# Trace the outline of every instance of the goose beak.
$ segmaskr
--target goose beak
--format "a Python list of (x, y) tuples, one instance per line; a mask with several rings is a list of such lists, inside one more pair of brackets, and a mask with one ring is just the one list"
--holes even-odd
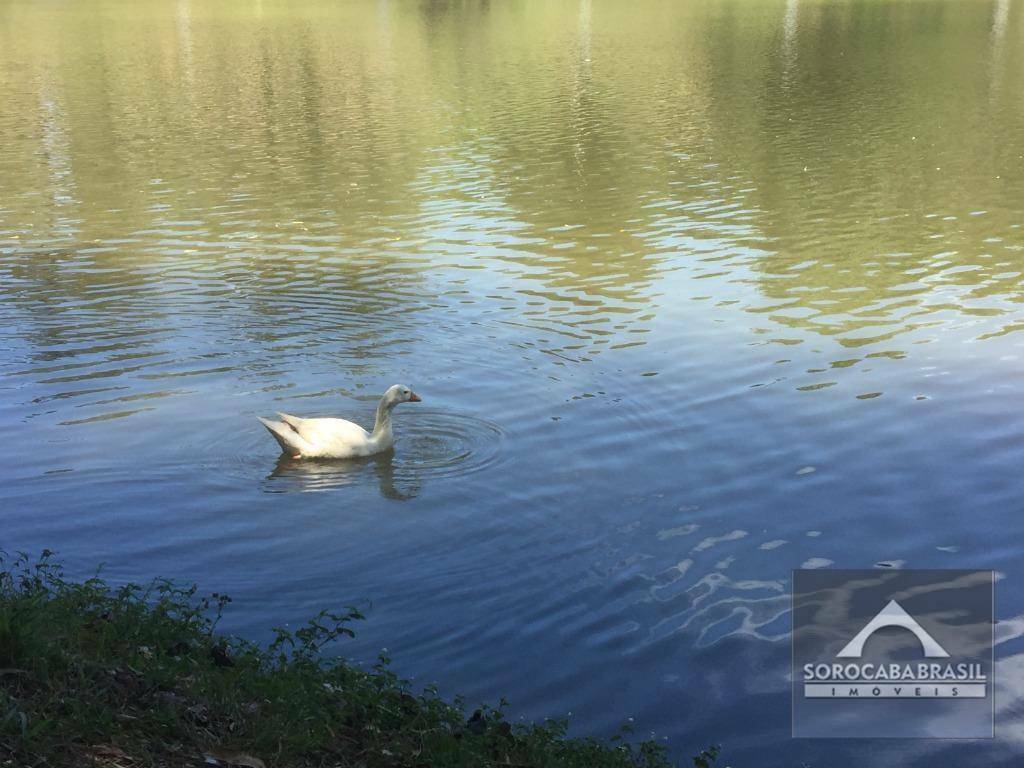
[(421, 402), (421, 398), (415, 393), (411, 393), (410, 395), (409, 402)]

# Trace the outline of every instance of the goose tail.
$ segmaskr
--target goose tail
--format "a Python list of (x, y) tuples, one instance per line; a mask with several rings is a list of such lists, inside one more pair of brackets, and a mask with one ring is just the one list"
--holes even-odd
[(263, 418), (257, 417), (279, 444), (283, 452), (295, 456), (301, 455), (304, 449), (308, 447), (303, 439), (286, 423)]

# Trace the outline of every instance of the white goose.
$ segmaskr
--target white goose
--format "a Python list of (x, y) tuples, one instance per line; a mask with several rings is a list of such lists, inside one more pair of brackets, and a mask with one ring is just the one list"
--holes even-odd
[(319, 418), (305, 419), (279, 412), (281, 421), (258, 418), (280, 444), (283, 452), (295, 458), (347, 458), (372, 455), (392, 448), (394, 441), (391, 424), (391, 412), (397, 404), (405, 402), (420, 402), (421, 398), (405, 385), (393, 385), (386, 390), (377, 407), (375, 424), (372, 432), (368, 432), (357, 424), (343, 419), (329, 418)]

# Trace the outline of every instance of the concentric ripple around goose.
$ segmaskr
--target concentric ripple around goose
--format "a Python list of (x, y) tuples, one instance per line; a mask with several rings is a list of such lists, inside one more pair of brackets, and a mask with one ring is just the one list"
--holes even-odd
[(396, 419), (396, 445), (394, 462), (396, 478), (426, 480), (431, 478), (463, 476), (486, 468), (498, 460), (504, 432), (496, 423), (470, 415), (436, 411), (420, 411)]
[(437, 411), (420, 411), (402, 415), (396, 428), (396, 450), (368, 458), (344, 460), (298, 460), (282, 457), (273, 468), (262, 487), (267, 492), (323, 491), (367, 484), (377, 484), (383, 496), (400, 500), (415, 497), (422, 485), (436, 479), (461, 477), (492, 465), (499, 459), (504, 433), (496, 423), (468, 415)]

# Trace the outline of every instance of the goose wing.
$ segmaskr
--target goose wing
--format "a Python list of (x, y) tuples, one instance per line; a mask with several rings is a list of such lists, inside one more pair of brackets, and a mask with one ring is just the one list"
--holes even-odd
[(359, 445), (365, 443), (369, 438), (369, 434), (359, 425), (343, 419), (333, 418), (320, 418), (304, 419), (286, 414), (280, 413), (281, 420), (286, 424), (306, 443), (316, 446), (330, 446)]

